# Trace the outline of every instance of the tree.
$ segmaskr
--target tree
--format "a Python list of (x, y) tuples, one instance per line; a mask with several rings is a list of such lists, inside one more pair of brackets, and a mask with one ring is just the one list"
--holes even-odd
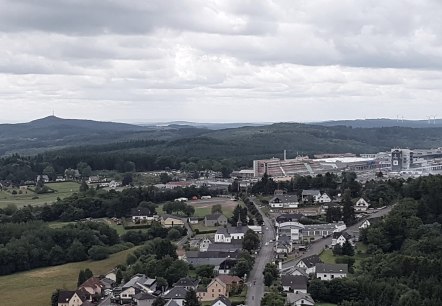
[(91, 247), (88, 252), (90, 259), (95, 260), (102, 260), (108, 258), (109, 254), (109, 252), (107, 248), (103, 246), (99, 246), (97, 245)]
[(92, 170), (90, 166), (87, 163), (83, 162), (79, 162), (77, 165), (77, 169), (78, 169), (80, 173), (83, 178), (88, 177), (92, 175)]
[(350, 242), (347, 239), (342, 246), (342, 255), (353, 256), (354, 256), (354, 249)]
[(261, 306), (284, 306), (285, 304), (285, 298), (279, 294), (274, 292), (270, 292), (265, 294), (261, 301)]
[(197, 297), (196, 292), (192, 289), (190, 289), (186, 294), (185, 300), (184, 302), (184, 306), (199, 306), (201, 305)]
[(84, 270), (80, 270), (77, 281), (77, 287), (78, 287), (86, 281), (88, 279), (85, 277), (85, 273)]
[(344, 223), (348, 226), (355, 224), (356, 220), (355, 219), (355, 213), (353, 204), (351, 198), (351, 194), (350, 190), (346, 190), (343, 197), (343, 219)]
[(166, 173), (164, 172), (160, 174), (160, 182), (163, 184), (165, 184), (171, 181), (173, 179)]
[(131, 184), (132, 184), (133, 180), (133, 177), (131, 173), (127, 173), (129, 174), (124, 175), (122, 182), (123, 187), (124, 186), (127, 186)]
[(181, 234), (179, 230), (175, 228), (171, 228), (168, 233), (167, 238), (170, 240), (176, 240), (180, 238), (181, 236)]
[(163, 306), (167, 303), (166, 302), (162, 297), (157, 297), (154, 301), (152, 305), (153, 306)]
[(51, 298), (51, 306), (58, 306), (58, 302), (60, 290), (61, 289), (57, 289), (52, 293)]
[(75, 239), (72, 243), (67, 250), (67, 256), (69, 260), (69, 261), (76, 262), (82, 261), (86, 260), (88, 256), (87, 255), (85, 248), (81, 242), (77, 239)]
[(332, 223), (333, 222), (337, 221), (341, 221), (342, 217), (342, 212), (340, 207), (329, 206), (326, 213), (326, 222)]
[(214, 274), (214, 266), (212, 265), (203, 265), (201, 266), (197, 266), (195, 269), (195, 273), (201, 278), (213, 278)]
[(46, 166), (48, 167), (45, 167), (42, 173), (44, 174), (42, 175), (46, 175), (48, 176), (50, 180), (54, 181), (56, 178), (56, 173), (54, 168), (50, 165)]
[(242, 245), (244, 249), (250, 252), (250, 251), (258, 249), (260, 242), (259, 236), (252, 230), (249, 229), (245, 234), (244, 237)]
[(81, 192), (85, 192), (90, 189), (89, 188), (89, 187), (85, 181), (83, 180), (79, 188), (79, 191)]
[(119, 269), (117, 269), (116, 276), (116, 283), (117, 285), (121, 284), (121, 282), (123, 278), (123, 274), (121, 270)]
[(137, 257), (135, 256), (131, 253), (127, 255), (126, 262), (127, 265), (131, 265), (135, 263), (137, 261)]
[(84, 271), (85, 276), (86, 280), (92, 277), (93, 277), (93, 272), (88, 268), (87, 267)]
[(221, 204), (216, 204), (212, 206), (211, 211), (212, 214), (219, 213), (221, 213), (222, 215), (223, 212)]
[(264, 284), (267, 286), (271, 286), (274, 280), (272, 274), (268, 272), (264, 274)]

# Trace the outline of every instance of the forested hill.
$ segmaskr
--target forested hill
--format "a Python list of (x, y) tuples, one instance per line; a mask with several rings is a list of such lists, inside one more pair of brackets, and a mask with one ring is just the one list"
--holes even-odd
[(344, 126), (326, 126), (292, 123), (281, 123), (259, 126), (250, 126), (218, 130), (213, 130), (184, 125), (173, 125), (162, 127), (144, 127), (134, 125), (77, 120), (67, 120), (54, 117), (50, 117), (25, 124), (9, 125), (0, 125), (0, 155), (15, 153), (28, 154), (67, 148), (64, 153), (76, 154), (82, 152), (104, 153), (145, 154), (160, 156), (176, 156), (181, 158), (214, 159), (233, 159), (239, 161), (249, 161), (257, 158), (282, 157), (283, 150), (287, 150), (288, 157), (293, 157), (297, 154), (334, 153), (368, 153), (389, 150), (393, 147), (432, 148), (442, 146), (442, 128), (435, 127), (429, 128), (388, 127), (382, 128), (355, 128)]
[(399, 120), (380, 118), (382, 119), (368, 119), (348, 120), (328, 121), (316, 123), (317, 125), (328, 126), (347, 126), (355, 128), (369, 128), (392, 127), (398, 127), (421, 128), (442, 127), (442, 119), (418, 120)]

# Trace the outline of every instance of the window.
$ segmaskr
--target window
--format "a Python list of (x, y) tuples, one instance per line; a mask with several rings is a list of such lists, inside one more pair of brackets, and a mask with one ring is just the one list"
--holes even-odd
[(212, 292), (214, 292), (214, 289), (212, 289)]
[(334, 275), (331, 275), (331, 278), (334, 279)]

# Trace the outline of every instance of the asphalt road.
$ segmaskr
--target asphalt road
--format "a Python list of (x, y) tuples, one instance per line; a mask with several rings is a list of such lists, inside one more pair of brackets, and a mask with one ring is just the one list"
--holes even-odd
[[(262, 213), (258, 205), (254, 201), (254, 203), (257, 208), (261, 213), (263, 217), (264, 222), (264, 226), (262, 242), (262, 246), (260, 251), (255, 260), (255, 264), (248, 278), (248, 289), (246, 303), (247, 306), (259, 306), (262, 298), (264, 294), (264, 279), (263, 272), (266, 264), (273, 260), (274, 252), (273, 253), (274, 242), (276, 235), (273, 225), (271, 221), (266, 215)], [(271, 239), (273, 242), (267, 244)]]
[[(323, 251), (325, 247), (331, 245), (332, 241), (332, 236), (327, 238), (318, 240), (311, 244), (307, 251), (297, 258), (287, 262), (283, 263), (283, 269), (289, 268), (295, 265), (299, 259), (307, 257), (313, 255), (319, 255)], [(368, 218), (384, 216), (390, 212), (393, 206), (389, 206), (375, 213), (371, 214)], [(346, 229), (347, 232), (351, 233), (359, 230), (359, 226), (362, 224), (365, 219), (362, 220)]]

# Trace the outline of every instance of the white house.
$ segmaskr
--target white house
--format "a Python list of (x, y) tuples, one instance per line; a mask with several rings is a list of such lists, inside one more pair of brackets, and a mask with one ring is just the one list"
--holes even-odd
[(312, 298), (309, 294), (301, 293), (288, 293), (287, 296), (287, 301), (288, 305), (301, 306), (314, 306), (315, 304), (314, 300)]
[(135, 208), (131, 209), (132, 222), (137, 223), (135, 222), (146, 221), (152, 221), (156, 219), (158, 215), (154, 215), (150, 210), (150, 209), (142, 207), (137, 207), (139, 208)]
[(334, 232), (332, 238), (332, 242), (331, 246), (333, 247), (338, 244), (342, 247), (345, 242), (348, 241), (353, 245), (352, 237), (346, 232)]
[(284, 292), (305, 293), (307, 293), (307, 288), (308, 278), (304, 276), (296, 275), (297, 276), (289, 275), (282, 275), (281, 280), (282, 285), (283, 289)]
[(113, 180), (109, 183), (109, 188), (114, 189), (120, 186), (121, 184)]
[(318, 279), (325, 280), (331, 280), (337, 278), (342, 278), (347, 277), (348, 271), (348, 265), (346, 264), (328, 264), (318, 263), (316, 266), (316, 276)]
[(312, 199), (314, 203), (318, 202), (320, 197), (321, 197), (321, 193), (320, 190), (303, 190), (302, 193), (302, 201), (304, 202), (308, 202), (310, 198), (311, 199)]
[(297, 195), (284, 195), (277, 194), (279, 195), (274, 196), (269, 202), (270, 207), (273, 209), (293, 209), (298, 208), (299, 204), (299, 200)]
[(212, 242), (209, 238), (205, 238), (200, 241), (199, 248), (200, 252), (207, 252), (210, 244), (212, 244)]
[(212, 302), (211, 306), (232, 306), (231, 302), (225, 296), (221, 296)]
[(215, 235), (215, 242), (222, 243), (230, 243), (233, 241), (243, 239), (245, 234), (249, 228), (246, 226), (239, 226), (235, 227), (223, 227), (218, 229)]
[(356, 203), (354, 207), (356, 212), (363, 212), (367, 211), (367, 210), (370, 205), (365, 199), (361, 198), (360, 198)]
[(316, 265), (322, 263), (322, 262), (319, 256), (317, 255), (313, 255), (305, 258), (303, 258), (295, 265), (298, 267), (304, 269), (307, 274), (311, 274), (315, 273), (316, 269)]
[(372, 225), (377, 223), (381, 221), (381, 218), (379, 217), (372, 217), (374, 218), (369, 218), (363, 221), (363, 222), (359, 227), (359, 229), (365, 229), (371, 226)]
[(318, 198), (318, 202), (321, 203), (331, 203), (332, 201), (332, 199), (325, 193), (324, 193)]

